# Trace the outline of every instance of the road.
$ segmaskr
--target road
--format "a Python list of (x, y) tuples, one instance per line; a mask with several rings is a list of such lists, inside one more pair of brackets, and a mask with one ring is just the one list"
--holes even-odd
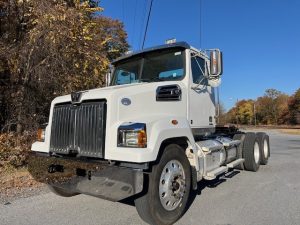
[[(237, 171), (237, 173), (220, 179), (220, 184), (200, 182), (199, 189), (187, 212), (182, 219), (177, 222), (178, 225), (192, 225), (196, 224), (211, 225), (299, 225), (300, 223), (300, 136), (283, 134), (278, 133), (275, 131), (270, 131), (271, 147), (271, 157), (267, 166), (261, 166), (258, 172)], [(134, 207), (128, 204), (115, 203), (87, 196), (81, 195), (70, 198), (62, 198), (49, 193), (39, 195), (27, 198), (22, 198), (15, 201), (8, 205), (0, 205), (0, 225), (91, 225), (144, 224), (140, 219)]]

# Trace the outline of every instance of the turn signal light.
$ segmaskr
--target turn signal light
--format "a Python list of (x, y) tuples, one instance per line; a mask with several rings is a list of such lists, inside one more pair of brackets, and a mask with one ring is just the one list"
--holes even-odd
[(45, 129), (39, 128), (37, 132), (37, 140), (41, 142), (44, 142), (45, 140)]

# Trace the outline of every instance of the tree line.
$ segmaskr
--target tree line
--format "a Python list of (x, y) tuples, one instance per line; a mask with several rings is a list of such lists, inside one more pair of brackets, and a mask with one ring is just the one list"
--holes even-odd
[(264, 95), (254, 100), (253, 99), (243, 100), (238, 100), (235, 105), (226, 113), (223, 106), (222, 108), (220, 118), (220, 123), (224, 124), (227, 123), (235, 124), (254, 125), (293, 125), (300, 124), (300, 87), (295, 93), (290, 96), (282, 92), (275, 89), (267, 89), (264, 94)]
[(98, 1), (84, 0), (0, 0), (0, 132), (6, 132), (13, 131), (21, 134), (25, 131), (36, 129), (38, 125), (47, 121), (51, 100), (57, 96), (80, 90), (100, 87), (105, 84), (105, 74), (108, 70), (109, 62), (118, 57), (128, 50), (127, 35), (121, 22), (101, 15), (102, 9)]

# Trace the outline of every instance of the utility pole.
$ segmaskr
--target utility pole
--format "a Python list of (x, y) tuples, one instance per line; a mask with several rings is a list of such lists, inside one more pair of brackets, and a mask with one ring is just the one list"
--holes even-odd
[(254, 115), (254, 120), (255, 128), (257, 124), (256, 113), (256, 106), (254, 101), (253, 105)]
[(238, 128), (238, 108), (239, 110), (238, 105), (238, 98), (236, 101), (236, 124)]
[(220, 123), (220, 102), (219, 91), (219, 87), (217, 87), (216, 91), (217, 89), (217, 122), (219, 126)]

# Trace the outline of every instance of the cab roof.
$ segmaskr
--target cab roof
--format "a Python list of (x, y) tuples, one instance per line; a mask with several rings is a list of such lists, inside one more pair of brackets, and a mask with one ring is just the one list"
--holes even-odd
[(166, 49), (175, 48), (190, 49), (191, 47), (188, 43), (184, 42), (177, 42), (175, 43), (174, 43), (162, 45), (152, 47), (141, 50), (125, 55), (122, 56), (118, 58), (112, 62), (113, 65), (119, 62), (125, 60), (123, 59), (128, 59), (136, 56), (141, 55), (145, 53), (153, 52), (154, 51)]

